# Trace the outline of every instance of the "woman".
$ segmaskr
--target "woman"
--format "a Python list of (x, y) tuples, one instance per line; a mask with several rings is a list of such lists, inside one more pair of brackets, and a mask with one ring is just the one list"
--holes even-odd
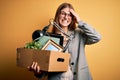
[[(95, 31), (92, 27), (81, 20), (78, 15), (74, 10), (73, 6), (71, 4), (67, 3), (62, 3), (64, 4), (61, 4), (58, 8), (56, 12), (55, 19), (54, 19), (57, 24), (59, 24), (59, 25), (64, 31), (66, 33), (71, 36), (73, 36), (68, 47), (66, 51), (67, 52), (71, 54), (70, 64), (68, 68), (68, 70), (67, 72), (59, 73), (48, 73), (48, 80), (92, 80), (92, 78), (89, 71), (87, 61), (86, 63), (85, 52), (85, 45), (88, 44), (92, 44), (97, 42), (100, 41), (101, 37), (99, 33)], [(67, 40), (68, 42), (68, 38), (56, 28), (54, 26), (53, 31), (53, 33), (58, 34), (62, 34), (60, 35), (64, 36), (64, 45), (65, 47)], [(34, 62), (31, 67), (35, 72), (36, 73), (40, 73), (40, 67), (37, 63)], [(44, 73), (42, 73), (38, 75), (40, 76), (43, 76)], [(76, 28), (76, 24), (77, 22), (78, 26)]]

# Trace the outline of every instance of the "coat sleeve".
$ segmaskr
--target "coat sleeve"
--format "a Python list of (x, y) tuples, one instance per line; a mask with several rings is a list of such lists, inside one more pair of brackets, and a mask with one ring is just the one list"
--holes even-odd
[(34, 73), (34, 76), (39, 79), (41, 80), (45, 80), (43, 79), (49, 74), (45, 72), (40, 74), (38, 73)]
[(85, 44), (92, 44), (97, 42), (101, 40), (101, 36), (94, 28), (87, 24), (82, 21), (81, 20), (78, 24), (78, 29), (79, 27), (81, 31), (82, 31), (84, 39), (85, 39)]

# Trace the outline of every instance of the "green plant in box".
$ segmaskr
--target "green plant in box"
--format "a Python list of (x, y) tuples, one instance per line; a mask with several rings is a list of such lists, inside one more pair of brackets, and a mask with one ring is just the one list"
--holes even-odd
[(40, 48), (40, 43), (36, 41), (33, 41), (25, 44), (25, 48), (32, 49), (40, 49), (41, 47)]

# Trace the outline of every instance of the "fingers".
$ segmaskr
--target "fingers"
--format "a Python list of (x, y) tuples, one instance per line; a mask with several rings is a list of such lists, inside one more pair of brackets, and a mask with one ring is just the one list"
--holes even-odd
[(76, 14), (74, 10), (72, 9), (70, 9), (70, 11), (75, 17)]
[(77, 22), (81, 21), (80, 20), (80, 18), (78, 14), (72, 9), (70, 9), (71, 14), (75, 17)]
[(40, 67), (37, 62), (33, 62), (32, 65), (27, 67), (29, 70), (30, 71), (32, 71), (36, 73), (40, 73)]
[(32, 66), (32, 68), (36, 71), (37, 70), (37, 66), (38, 64), (39, 63), (35, 62), (34, 63)]
[(37, 73), (40, 73), (40, 66), (37, 66), (36, 69), (37, 69)]
[(31, 69), (34, 69), (34, 67), (36, 63), (37, 62), (33, 62), (31, 66)]

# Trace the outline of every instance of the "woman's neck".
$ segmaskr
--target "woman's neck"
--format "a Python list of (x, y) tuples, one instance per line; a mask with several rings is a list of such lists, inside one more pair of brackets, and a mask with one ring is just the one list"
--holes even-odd
[[(63, 31), (66, 33), (68, 33), (68, 27), (62, 27)], [(56, 32), (57, 34), (61, 34), (61, 31), (57, 29)]]
[(66, 34), (68, 31), (68, 27), (62, 27), (63, 30)]

